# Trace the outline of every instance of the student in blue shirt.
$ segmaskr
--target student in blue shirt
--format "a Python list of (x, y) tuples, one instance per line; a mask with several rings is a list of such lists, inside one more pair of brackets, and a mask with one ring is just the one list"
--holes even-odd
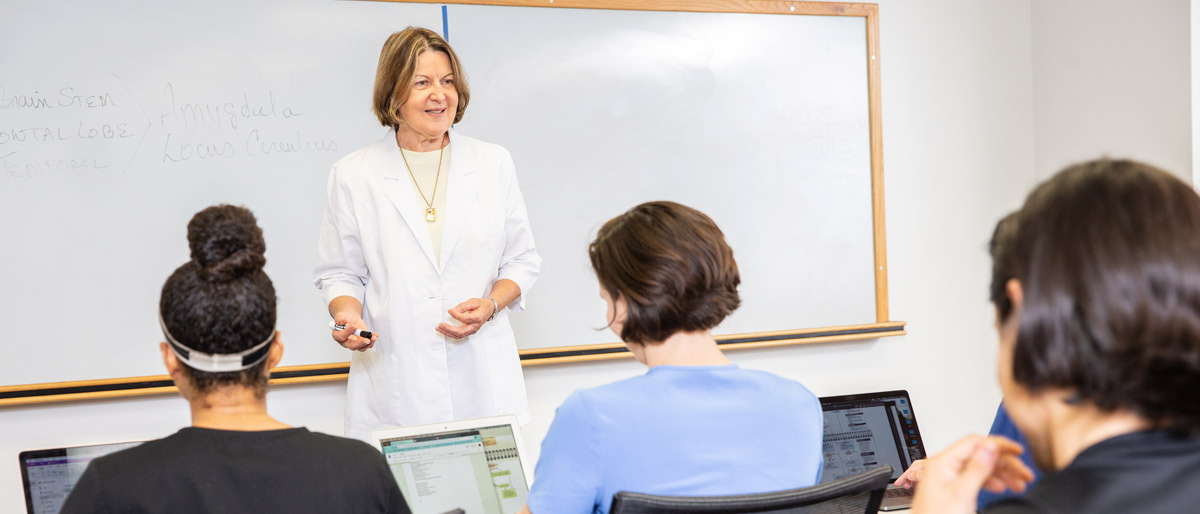
[(616, 491), (689, 496), (722, 495), (766, 492), (813, 485), (820, 479), (823, 418), (817, 398), (800, 383), (761, 371), (742, 369), (729, 361), (719, 349), (711, 331), (738, 306), (740, 278), (734, 256), (719, 228), (703, 213), (673, 202), (644, 203), (605, 223), (588, 250), (606, 304), (608, 326), (624, 341), (637, 360), (650, 368), (646, 374), (594, 388), (575, 391), (560, 407), (544, 440), (525, 514), (607, 513)]

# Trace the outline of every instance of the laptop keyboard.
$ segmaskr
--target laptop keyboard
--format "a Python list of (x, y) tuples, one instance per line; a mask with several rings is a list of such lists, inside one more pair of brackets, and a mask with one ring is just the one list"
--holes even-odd
[(909, 497), (915, 493), (915, 489), (908, 489), (897, 487), (893, 488), (888, 488), (885, 493), (884, 498)]

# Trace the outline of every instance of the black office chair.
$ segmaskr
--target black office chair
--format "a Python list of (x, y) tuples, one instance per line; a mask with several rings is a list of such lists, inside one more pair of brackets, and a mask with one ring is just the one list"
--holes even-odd
[(696, 497), (665, 496), (634, 493), (624, 491), (616, 493), (609, 514), (670, 514), (693, 513), (720, 514), (875, 514), (879, 507), (885, 490), (891, 481), (892, 467), (887, 464), (860, 474), (809, 487), (765, 493), (741, 495)]

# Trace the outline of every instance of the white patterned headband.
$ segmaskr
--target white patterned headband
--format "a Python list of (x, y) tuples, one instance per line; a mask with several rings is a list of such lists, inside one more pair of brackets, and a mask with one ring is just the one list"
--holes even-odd
[(275, 331), (271, 330), (271, 335), (264, 341), (246, 350), (231, 354), (208, 354), (192, 349), (181, 343), (172, 336), (167, 328), (160, 311), (159, 316), (160, 325), (171, 349), (180, 360), (193, 369), (209, 372), (232, 372), (244, 370), (254, 366), (261, 362), (269, 354), (270, 344), (275, 338)]

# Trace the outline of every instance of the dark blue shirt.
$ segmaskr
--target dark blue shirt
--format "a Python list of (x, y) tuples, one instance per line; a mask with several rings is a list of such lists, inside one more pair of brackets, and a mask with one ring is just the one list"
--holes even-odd
[[(1027, 440), (1011, 420), (1002, 401), (999, 407), (989, 434), (1002, 436), (1012, 440), (1025, 448), (1025, 452), (1021, 455), (1021, 459), (1034, 473), (1034, 481), (1030, 483), (1029, 488), (1041, 477), (1042, 473), (1034, 464), (1032, 454), (1028, 446)], [(1020, 494), (1009, 491), (1002, 493), (992, 493), (981, 489), (977, 502), (977, 509), (982, 512), (989, 505), (1001, 499), (1020, 496)]]

